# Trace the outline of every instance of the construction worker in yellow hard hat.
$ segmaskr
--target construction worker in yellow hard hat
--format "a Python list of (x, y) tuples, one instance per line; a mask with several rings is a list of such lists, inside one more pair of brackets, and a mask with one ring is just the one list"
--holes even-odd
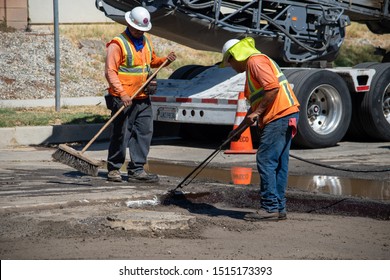
[(229, 58), (232, 56), (238, 61), (243, 61), (250, 57), (252, 55), (256, 54), (260, 54), (261, 52), (255, 48), (254, 39), (251, 37), (247, 37), (241, 40), (235, 39), (228, 40), (224, 45), (222, 50), (223, 58), (222, 62), (220, 66), (221, 67), (225, 67), (228, 63)]
[(296, 132), (299, 108), (299, 103), (290, 85), (279, 67), (273, 60), (256, 49), (254, 38), (248, 37), (241, 40), (233, 39), (226, 42), (222, 50), (223, 57), (220, 67), (230, 66), (238, 73), (246, 72), (246, 79), (244, 93), (250, 105), (245, 118), (229, 136), (234, 134), (246, 125), (251, 125), (257, 122), (259, 130), (259, 147), (257, 153), (257, 166), (260, 176), (260, 209), (245, 216), (246, 220), (278, 220), (287, 218), (285, 191), (287, 186), (289, 153), (292, 138)]
[(127, 24), (126, 30), (107, 44), (107, 52), (105, 68), (105, 75), (109, 85), (107, 99), (108, 106), (114, 115), (124, 104), (125, 108), (114, 120), (107, 160), (108, 180), (117, 182), (121, 182), (122, 178), (120, 170), (125, 161), (127, 146), (130, 154), (130, 160), (127, 168), (129, 181), (136, 182), (158, 182), (158, 175), (147, 173), (144, 169), (149, 151), (153, 130), (153, 121), (150, 95), (155, 92), (156, 84), (151, 82), (144, 91), (139, 93), (134, 99), (130, 99), (146, 81), (151, 69), (159, 67), (167, 60), (171, 62), (176, 59), (174, 52), (169, 53), (167, 57), (159, 57), (155, 54), (151, 39), (144, 33), (152, 28), (149, 11), (142, 7), (137, 7), (125, 13), (125, 20)]

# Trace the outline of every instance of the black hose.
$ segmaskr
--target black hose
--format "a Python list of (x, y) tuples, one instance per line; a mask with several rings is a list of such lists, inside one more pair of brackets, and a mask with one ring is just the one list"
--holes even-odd
[(290, 157), (291, 157), (304, 162), (318, 166), (327, 168), (335, 170), (350, 172), (362, 173), (366, 173), (377, 172), (375, 173), (382, 172), (386, 172), (390, 171), (390, 168), (388, 168), (377, 170), (356, 170), (345, 168), (336, 167), (319, 163), (309, 160), (293, 155), (290, 152)]

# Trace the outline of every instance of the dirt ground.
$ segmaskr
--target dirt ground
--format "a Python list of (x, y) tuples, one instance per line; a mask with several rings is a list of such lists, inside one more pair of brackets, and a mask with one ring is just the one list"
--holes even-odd
[[(390, 260), (390, 206), (388, 201), (376, 201), (361, 197), (322, 194), (315, 191), (301, 191), (289, 188), (287, 192), (288, 219), (283, 221), (251, 222), (243, 220), (244, 215), (258, 208), (258, 184), (241, 186), (198, 178), (184, 188), (184, 195), (170, 196), (165, 195), (183, 179), (182, 175), (160, 175), (161, 182), (157, 185), (130, 184), (126, 182), (113, 184), (106, 181), (106, 171), (102, 170), (97, 177), (84, 176), (70, 167), (52, 161), (50, 157), (54, 149), (30, 147), (0, 150), (0, 258), (19, 260), (107, 259), (126, 260), (255, 260), (263, 259), (274, 260), (282, 259), (293, 260), (315, 259), (324, 260)], [(364, 169), (387, 167), (388, 156), (382, 150), (388, 151), (388, 146), (379, 143), (372, 147), (350, 144), (330, 149), (321, 154), (316, 151), (306, 152), (305, 157), (321, 157), (321, 162), (329, 162), (328, 156), (340, 166), (357, 166)], [(151, 155), (162, 162), (173, 161), (175, 155), (181, 159), (183, 153), (190, 155), (194, 165), (211, 152), (207, 149), (160, 145), (153, 145)], [(290, 174), (337, 174), (335, 170), (329, 170), (298, 162), (292, 159)], [(338, 173), (342, 176), (373, 178), (380, 175), (388, 183), (390, 172), (372, 173)], [(97, 146), (88, 154), (93, 158), (104, 158), (107, 144), (102, 147)], [(214, 159), (215, 163), (227, 164), (226, 155)], [(129, 202), (148, 202), (133, 205)], [(216, 168), (207, 171), (216, 174)], [(384, 184), (385, 197), (388, 189)], [(349, 155), (342, 156), (347, 150)]]
[[(296, 213), (290, 213), (288, 221), (248, 223), (241, 218), (245, 210), (224, 210), (229, 214), (194, 214), (177, 207), (155, 207), (152, 211), (169, 211), (191, 216), (191, 223), (188, 228), (172, 230), (124, 230), (120, 228), (111, 228), (107, 222), (107, 217), (118, 211), (124, 211), (131, 216), (132, 210), (120, 210), (116, 205), (108, 205), (93, 207), (76, 207), (65, 212), (70, 212), (65, 218), (63, 209), (41, 211), (38, 216), (33, 212), (6, 215), (1, 217), (1, 259), (162, 259), (291, 259), (390, 259), (390, 243), (389, 238), (390, 226), (388, 221), (381, 221), (368, 218)], [(83, 219), (68, 217), (77, 212), (89, 212), (94, 214)]]
[[(311, 213), (289, 212), (287, 221), (249, 222), (244, 220), (243, 216), (254, 208), (233, 208), (221, 203), (193, 203), (189, 205), (172, 204), (130, 208), (122, 201), (108, 201), (94, 205), (81, 204), (20, 211), (3, 211), (0, 216), (0, 259), (118, 259), (159, 260), (170, 259), (193, 260), (218, 259), (224, 260), (245, 259), (334, 259), (390, 259), (390, 221), (371, 218)], [(151, 213), (165, 216), (169, 214), (182, 218), (184, 222), (176, 228), (163, 227), (145, 222), (145, 218)], [(116, 217), (126, 217), (133, 222), (130, 226), (114, 224)], [(142, 212), (143, 219), (135, 219)]]

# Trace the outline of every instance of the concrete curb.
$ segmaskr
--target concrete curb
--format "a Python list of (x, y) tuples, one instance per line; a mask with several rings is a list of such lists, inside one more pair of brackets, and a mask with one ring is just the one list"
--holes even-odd
[[(28, 145), (42, 145), (62, 143), (84, 141), (88, 141), (94, 137), (104, 124), (88, 124), (84, 125), (63, 125), (45, 126), (23, 127), (0, 128), (0, 148), (5, 148)], [(109, 127), (103, 131), (96, 141), (103, 141), (109, 139), (110, 131), (110, 127)]]
[[(42, 145), (62, 143), (84, 141), (88, 141), (93, 138), (103, 125), (104, 124), (89, 124), (85, 125), (64, 125), (42, 126), (22, 127), (0, 128), (0, 148), (6, 148), (18, 146), (35, 145)], [(0, 108), (20, 108), (43, 107), (48, 107), (55, 106), (55, 99), (51, 98), (49, 99), (23, 100), (0, 100)], [(98, 97), (88, 97), (66, 98), (60, 98), (61, 106), (72, 106), (95, 105), (102, 104), (100, 105), (105, 106), (105, 101), (103, 96)], [(109, 140), (110, 128), (107, 128), (98, 138), (97, 141)]]

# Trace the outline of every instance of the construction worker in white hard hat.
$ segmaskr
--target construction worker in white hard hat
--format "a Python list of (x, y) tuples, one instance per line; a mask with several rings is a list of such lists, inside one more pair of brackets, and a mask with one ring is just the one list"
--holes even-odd
[(125, 20), (127, 24), (126, 30), (108, 43), (105, 67), (105, 76), (109, 85), (108, 92), (106, 96), (107, 106), (114, 114), (124, 105), (125, 109), (114, 119), (107, 159), (108, 181), (121, 182), (122, 178), (120, 170), (125, 161), (127, 150), (129, 148), (130, 159), (127, 167), (128, 181), (137, 182), (157, 182), (159, 177), (144, 170), (144, 165), (146, 164), (153, 132), (153, 121), (150, 95), (155, 94), (157, 83), (152, 80), (134, 99), (130, 99), (146, 81), (152, 69), (160, 66), (168, 59), (167, 65), (176, 59), (175, 53), (171, 52), (165, 57), (160, 57), (155, 54), (151, 40), (145, 33), (152, 28), (149, 11), (142, 7), (136, 7), (125, 13)]
[[(278, 220), (287, 219), (285, 191), (287, 186), (289, 153), (292, 138), (296, 133), (299, 110), (299, 103), (290, 85), (279, 67), (273, 60), (256, 49), (254, 39), (249, 37), (240, 40), (234, 39), (226, 42), (222, 50), (223, 57), (221, 67), (230, 66), (238, 73), (246, 72), (246, 79), (244, 91), (246, 98), (249, 102), (250, 106), (243, 121), (229, 136), (240, 130), (246, 125), (251, 125), (257, 122), (259, 130), (259, 146), (256, 158), (258, 171), (260, 175), (260, 209), (254, 213), (250, 213), (245, 216), (245, 220)], [(239, 139), (239, 135), (235, 138)]]

